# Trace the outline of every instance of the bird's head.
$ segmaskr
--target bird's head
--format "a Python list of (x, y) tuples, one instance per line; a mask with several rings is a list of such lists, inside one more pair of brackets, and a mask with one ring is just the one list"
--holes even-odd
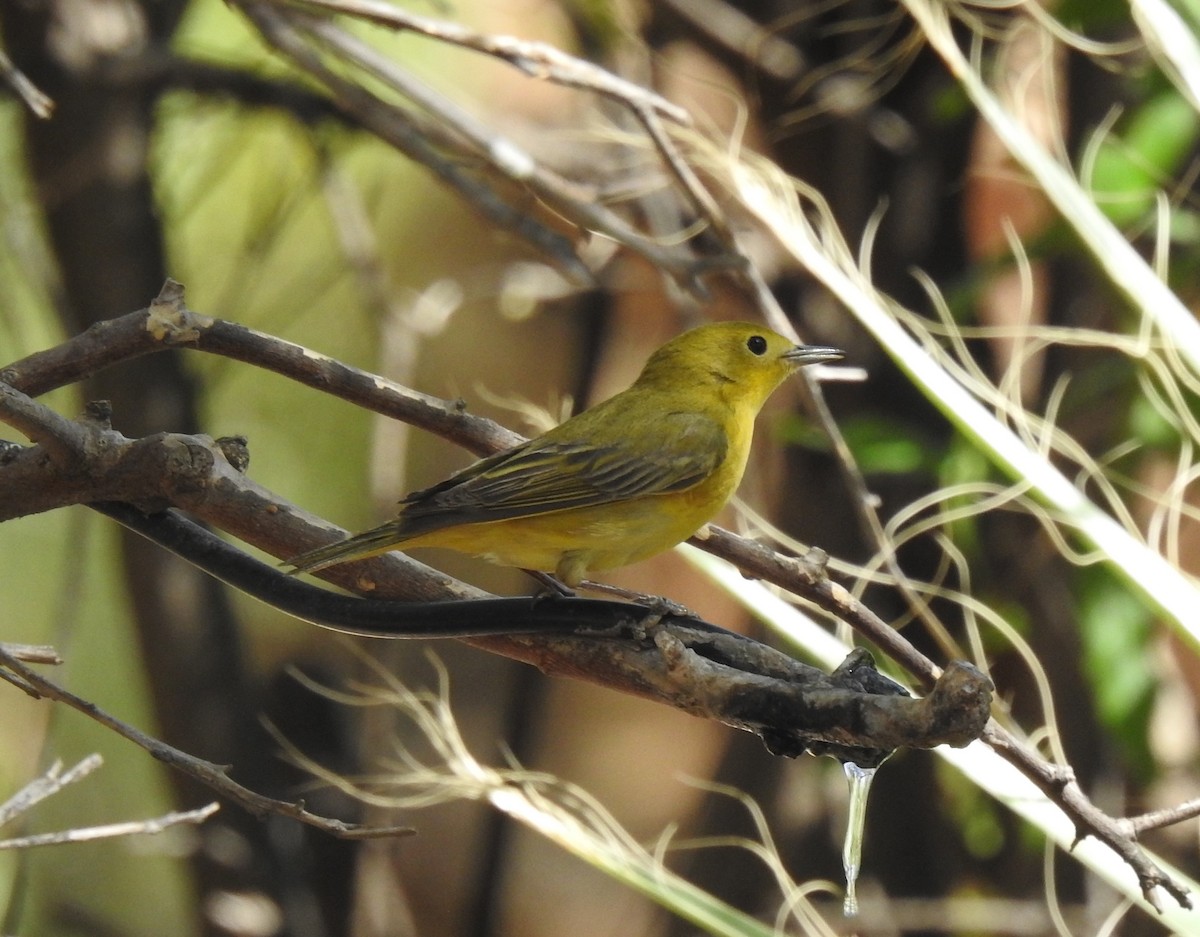
[(722, 398), (741, 401), (757, 411), (783, 380), (802, 366), (842, 359), (843, 351), (829, 347), (798, 345), (760, 324), (744, 322), (725, 322), (704, 325), (681, 334), (661, 347), (650, 357), (637, 383), (685, 390), (689, 387), (708, 388)]

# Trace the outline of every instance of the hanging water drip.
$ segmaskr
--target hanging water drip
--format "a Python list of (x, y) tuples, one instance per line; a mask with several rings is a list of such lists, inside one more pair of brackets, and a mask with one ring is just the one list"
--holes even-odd
[(847, 827), (843, 851), (843, 861), (846, 883), (843, 911), (845, 917), (855, 917), (859, 911), (856, 893), (856, 882), (859, 873), (868, 793), (877, 768), (862, 768), (852, 762), (843, 762), (843, 768), (849, 784), (849, 806)]

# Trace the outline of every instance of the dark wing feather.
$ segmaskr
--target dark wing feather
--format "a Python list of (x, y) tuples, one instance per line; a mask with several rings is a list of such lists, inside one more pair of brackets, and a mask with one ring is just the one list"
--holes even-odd
[(399, 521), (404, 536), (413, 536), (452, 525), (487, 522), (618, 502), (641, 496), (685, 490), (705, 480), (725, 458), (728, 440), (721, 426), (713, 420), (683, 413), (666, 415), (656, 421), (654, 447), (645, 447), (643, 436), (636, 447), (623, 439), (605, 444), (557, 439), (554, 432), (480, 461), (435, 486), (412, 493), (402, 503)]

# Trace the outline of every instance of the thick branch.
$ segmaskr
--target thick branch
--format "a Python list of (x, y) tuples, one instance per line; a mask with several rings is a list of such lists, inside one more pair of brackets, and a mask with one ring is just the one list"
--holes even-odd
[[(665, 618), (652, 609), (597, 600), (499, 600), (498, 610), (477, 603), (358, 603), (315, 590), (233, 550), (217, 538), (170, 515), (144, 523), (119, 508), (101, 507), (200, 565), (277, 606), (290, 595), (286, 609), (311, 620), (341, 606), (340, 628), (357, 615), (370, 624), (352, 630), (401, 636), (468, 635), (490, 650), (534, 663), (547, 672), (583, 678), (757, 733), (777, 752), (796, 756), (811, 747), (865, 764), (877, 763), (896, 747), (967, 743), (978, 736), (989, 716), (990, 682), (967, 664), (948, 674), (927, 700), (912, 700), (885, 684), (863, 685), (861, 673), (874, 667), (864, 658), (831, 677), (749, 640), (696, 620)], [(24, 483), (44, 492), (61, 493), (76, 503), (126, 499), (153, 508), (176, 504), (282, 557), (294, 553), (298, 512), (246, 480), (229, 461), (223, 448), (200, 437), (157, 436), (129, 441), (97, 420), (70, 424), (81, 441), (58, 457), (40, 456), (37, 445), (0, 468), (0, 489), (13, 495), (10, 510), (27, 503), (4, 475), (17, 465)], [(16, 419), (38, 436), (62, 421), (57, 415), (11, 388), (0, 387), (0, 419)], [(351, 587), (379, 594), (392, 582), (358, 577)], [(468, 587), (442, 580), (439, 598), (463, 596)], [(517, 637), (510, 633), (550, 628), (565, 633), (558, 636)], [(405, 593), (413, 571), (405, 568), (400, 587)], [(186, 538), (170, 540), (182, 523)], [(598, 638), (597, 629), (616, 635)]]

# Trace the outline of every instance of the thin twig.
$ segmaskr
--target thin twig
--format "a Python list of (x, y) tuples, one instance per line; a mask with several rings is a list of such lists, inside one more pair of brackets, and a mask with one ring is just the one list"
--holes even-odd
[(240, 325), (195, 313), (183, 303), (183, 287), (169, 279), (152, 307), (103, 322), (47, 350), (33, 354), (0, 369), (0, 381), (29, 396), (36, 397), (117, 364), (172, 347), (188, 347), (248, 363), (454, 441), (478, 455), (519, 444), (524, 438), (492, 420), (469, 413), (461, 401), (450, 401), (407, 388), (385, 378), (345, 364), (306, 347)]
[[(734, 266), (733, 258), (697, 259), (690, 250), (662, 244), (638, 231), (601, 202), (592, 188), (569, 181), (533, 157), (510, 138), (495, 132), (454, 102), (422, 84), (367, 43), (328, 22), (315, 20), (297, 25), (346, 61), (355, 64), (436, 116), (436, 123), (418, 122), (414, 115), (408, 115), (424, 134), (444, 148), (457, 142), (447, 133), (459, 136), (475, 157), (511, 181), (529, 189), (539, 199), (577, 227), (610, 238), (638, 253), (694, 291), (702, 274), (720, 265)], [(670, 145), (656, 108), (637, 99), (624, 102), (649, 127), (655, 128), (659, 136)]]
[(483, 34), (456, 23), (438, 20), (409, 13), (391, 4), (377, 0), (300, 0), (301, 5), (342, 14), (395, 29), (415, 32), (446, 43), (460, 46), (507, 62), (528, 75), (568, 87), (595, 92), (624, 106), (645, 107), (666, 118), (685, 126), (692, 124), (687, 111), (646, 88), (621, 78), (589, 61), (572, 56), (549, 44), (507, 36)]
[(64, 788), (86, 777), (102, 765), (104, 759), (98, 754), (90, 754), (64, 773), (61, 761), (54, 762), (41, 777), (36, 778), (25, 785), (15, 794), (0, 806), (0, 827), (5, 825)]
[(1200, 797), (1170, 807), (1123, 819), (1117, 822), (1132, 838), (1137, 838), (1145, 832), (1177, 824), (1200, 816)]
[(199, 825), (219, 809), (219, 804), (212, 802), (203, 807), (186, 811), (173, 811), (156, 818), (136, 821), (130, 821), (37, 834), (0, 841), (0, 850), (26, 849), (43, 846), (72, 844), (96, 840), (139, 835), (157, 834), (178, 825)]
[[(159, 833), (172, 826), (183, 824), (200, 824), (218, 809), (217, 803), (212, 803), (195, 810), (169, 813), (157, 818), (58, 831), (0, 840), (0, 850), (26, 849), (41, 846), (83, 842), (98, 839), (133, 835)], [(103, 764), (102, 756), (92, 753), (66, 772), (62, 771), (62, 762), (55, 762), (42, 776), (31, 781), (0, 807), (0, 826), (4, 825), (70, 785), (90, 775)]]
[(759, 69), (776, 81), (793, 85), (807, 68), (804, 54), (797, 46), (755, 20), (734, 3), (723, 0), (661, 0), (661, 4), (687, 20), (690, 27), (718, 46), (725, 49)]
[(58, 665), (64, 662), (54, 646), (48, 645), (36, 645), (4, 642), (0, 642), (0, 648), (12, 656), (27, 663)]
[(1189, 891), (1148, 859), (1136, 841), (1135, 823), (1111, 817), (1094, 805), (1078, 784), (1071, 769), (1048, 762), (1006, 730), (992, 721), (984, 732), (983, 740), (1017, 768), (1053, 802), (1059, 806), (1075, 825), (1077, 841), (1090, 835), (1109, 846), (1135, 872), (1145, 900), (1157, 911), (1163, 911), (1157, 889), (1161, 888), (1169, 894), (1184, 908), (1191, 908), (1193, 904)]
[(34, 85), (12, 62), (4, 51), (0, 48), (0, 79), (11, 87), (33, 114), (42, 119), (48, 119), (52, 117), (55, 105), (54, 101)]
[(228, 769), (174, 748), (115, 717), (95, 704), (80, 697), (42, 676), (0, 648), (0, 678), (11, 682), (14, 675), (24, 685), (33, 688), (40, 697), (67, 705), (142, 748), (159, 761), (184, 773), (259, 817), (271, 814), (283, 815), (315, 827), (340, 838), (357, 838), (398, 835), (414, 832), (404, 828), (370, 828), (314, 814), (306, 810), (302, 801), (292, 802), (277, 800), (257, 793), (233, 781), (228, 774)]
[(438, 144), (452, 141), (430, 139), (441, 135), (433, 124), (418, 126), (411, 114), (382, 100), (362, 86), (342, 77), (323, 63), (291, 19), (282, 15), (281, 9), (268, 4), (243, 1), (241, 7), (268, 43), (286, 55), (295, 65), (316, 78), (332, 92), (336, 106), (352, 115), (358, 123), (414, 160), (430, 169), (498, 226), (512, 231), (554, 260), (573, 282), (592, 283), (592, 273), (579, 258), (570, 240), (520, 209), (509, 204), (490, 186), (479, 181), (456, 159), (442, 152)]
[[(702, 295), (701, 277), (709, 271), (740, 266), (743, 260), (732, 255), (699, 258), (688, 248), (661, 242), (639, 231), (603, 203), (592, 189), (570, 181), (540, 162), (511, 139), (490, 128), (449, 99), (425, 85), (366, 42), (329, 21), (300, 10), (296, 5), (242, 1), (240, 6), (269, 42), (332, 91), (336, 102), (366, 128), (438, 174), (495, 221), (519, 233), (554, 258), (577, 283), (591, 283), (592, 275), (563, 236), (531, 215), (528, 206), (513, 208), (499, 192), (482, 185), (462, 169), (461, 163), (479, 164), (525, 190), (572, 226), (604, 236), (640, 254), (690, 292)], [(591, 90), (613, 99), (638, 116), (691, 200), (705, 199), (706, 192), (676, 152), (660, 122), (664, 119), (689, 125), (687, 112), (648, 90), (542, 43), (479, 34), (458, 25), (411, 15), (387, 4), (369, 2), (338, 3), (319, 0), (301, 5), (334, 11), (461, 45), (518, 65), (526, 72), (567, 86)], [(324, 47), (334, 57), (383, 82), (428, 113), (432, 119), (389, 102), (335, 72), (318, 57), (306, 38)], [(703, 215), (721, 225), (720, 213), (705, 205)]]
[(771, 583), (817, 605), (848, 624), (861, 635), (877, 645), (925, 686), (931, 686), (941, 673), (941, 668), (915, 647), (899, 632), (892, 628), (854, 597), (849, 591), (829, 577), (825, 569), (825, 556), (819, 550), (804, 558), (788, 557), (762, 544), (710, 524), (690, 540), (694, 545), (733, 564), (744, 573)]

